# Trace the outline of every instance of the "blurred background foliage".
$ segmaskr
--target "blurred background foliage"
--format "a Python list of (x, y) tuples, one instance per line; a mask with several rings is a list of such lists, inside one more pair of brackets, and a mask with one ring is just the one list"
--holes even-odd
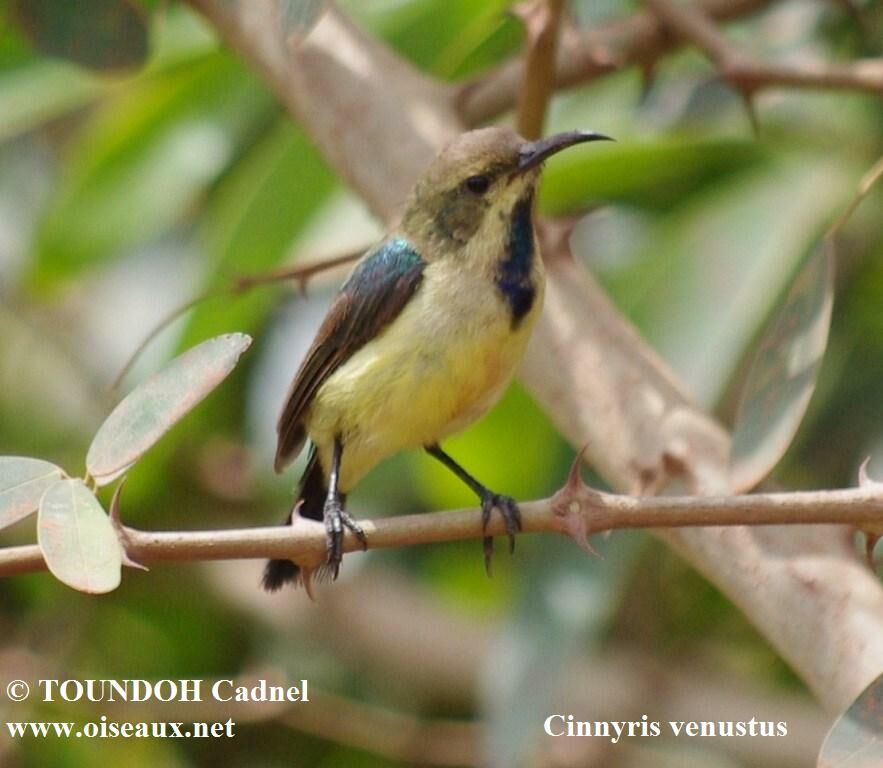
[[(220, 292), (162, 333), (128, 376), (125, 390), (174, 353), (218, 332), (249, 331), (257, 341), (233, 377), (140, 463), (127, 484), (123, 516), (133, 526), (179, 529), (247, 526), (277, 522), (287, 510), (297, 471), (280, 478), (271, 473), (275, 418), (282, 395), (342, 273), (320, 277), (305, 298), (285, 286), (223, 296), (236, 276), (365, 246), (381, 233), (362, 204), (347, 191), (260, 82), (190, 9), (179, 4), (131, 3), (122, 51), (111, 38), (104, 63), (144, 65), (129, 72), (96, 74), (44, 53), (46, 39), (21, 33), (52, 2), (0, 2), (0, 451), (44, 457), (79, 473), (90, 436), (114, 401), (108, 385), (147, 332), (173, 308), (204, 292)], [(717, 591), (652, 538), (636, 531), (596, 542), (605, 559), (589, 559), (570, 543), (545, 536), (522, 537), (515, 557), (497, 556), (494, 579), (485, 578), (476, 542), (348, 556), (341, 581), (313, 606), (298, 592), (269, 597), (258, 590), (260, 563), (164, 566), (148, 573), (127, 570), (122, 588), (101, 600), (74, 593), (43, 574), (6, 580), (0, 593), (0, 670), (8, 677), (212, 678), (271, 671), (358, 706), (354, 720), (388, 708), (429, 723), (481, 721), (476, 737), (497, 765), (514, 765), (540, 748), (538, 723), (571, 700), (566, 690), (595, 691), (598, 719), (667, 718), (671, 709), (645, 664), (712, 675), (720, 691), (796, 706), (809, 744), (822, 738), (808, 695), (764, 641)], [(754, 341), (807, 254), (854, 193), (859, 178), (883, 150), (883, 104), (866, 94), (771, 91), (758, 99), (761, 135), (754, 138), (741, 101), (694, 51), (664, 59), (648, 92), (638, 71), (626, 71), (559, 95), (552, 104), (549, 131), (589, 126), (619, 139), (604, 152), (564, 155), (549, 165), (540, 200), (546, 213), (580, 216), (572, 249), (705, 405), (729, 424)], [(878, 191), (859, 211), (840, 240), (832, 334), (818, 389), (800, 433), (771, 482), (791, 489), (850, 485), (864, 456), (883, 456), (883, 312), (883, 222)], [(236, 739), (213, 742), (60, 740), (0, 741), (4, 765), (90, 766), (117, 755), (124, 765), (367, 766), (414, 763), (378, 725), (374, 743), (333, 709), (316, 705), (313, 719), (266, 712), (241, 717)], [(518, 52), (522, 33), (503, 0), (346, 0), (342, 7), (416, 66), (445, 80), (471, 77)], [(562, 483), (574, 454), (517, 382), (491, 415), (447, 447), (489, 485), (524, 499), (547, 495)], [(773, 2), (767, 11), (727, 28), (742, 44), (763, 55), (841, 59), (883, 54), (883, 9), (879, 2), (800, 2)], [(474, 504), (469, 492), (422, 455), (405, 455), (380, 466), (351, 497), (359, 518)], [(729, 744), (680, 742), (620, 747), (600, 757), (603, 765), (791, 765), (785, 757), (745, 756)], [(579, 1), (573, 9), (581, 24), (597, 24), (635, 10), (628, 0)], [(109, 707), (34, 705), (27, 718), (90, 719)], [(604, 670), (605, 689), (572, 673), (588, 658)], [(53, 22), (74, 31), (87, 15), (77, 3)], [(170, 720), (227, 719), (193, 704)], [(8, 544), (33, 540), (31, 520), (3, 534)], [(644, 691), (617, 710), (629, 685)], [(623, 667), (609, 660), (624, 653), (637, 662)], [(107, 3), (91, 0), (96, 19)]]

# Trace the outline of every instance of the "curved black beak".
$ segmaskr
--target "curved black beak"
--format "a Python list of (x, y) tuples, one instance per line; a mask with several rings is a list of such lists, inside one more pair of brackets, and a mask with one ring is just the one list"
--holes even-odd
[(596, 132), (586, 131), (568, 131), (543, 138), (536, 141), (526, 143), (520, 151), (519, 162), (515, 173), (522, 173), (540, 164), (552, 155), (576, 144), (593, 141), (614, 141), (611, 137)]

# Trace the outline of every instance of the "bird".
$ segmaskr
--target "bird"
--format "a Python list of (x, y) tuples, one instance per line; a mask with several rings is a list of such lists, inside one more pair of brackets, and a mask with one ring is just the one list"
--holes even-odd
[[(442, 440), (474, 423), (500, 399), (521, 359), (543, 303), (544, 271), (534, 228), (535, 193), (545, 159), (567, 148), (610, 137), (591, 131), (567, 131), (529, 142), (505, 126), (491, 126), (462, 133), (441, 150), (409, 192), (398, 226), (359, 260), (332, 302), (290, 386), (277, 425), (276, 472), (281, 472), (301, 454), (308, 439), (311, 445), (295, 503), (286, 521), (290, 524), (296, 515), (325, 523), (327, 562), (315, 569), (282, 558), (267, 561), (261, 585), (272, 593), (288, 583), (304, 585), (311, 597), (312, 577), (337, 579), (342, 559), (345, 530), (351, 531), (366, 549), (367, 535), (346, 510), (346, 496), (377, 463), (404, 450), (421, 448), (448, 468), (479, 497), (483, 531), (496, 508), (503, 518), (511, 552), (521, 521), (516, 500), (488, 489), (441, 448)], [(484, 564), (489, 573), (494, 539), (483, 536)]]

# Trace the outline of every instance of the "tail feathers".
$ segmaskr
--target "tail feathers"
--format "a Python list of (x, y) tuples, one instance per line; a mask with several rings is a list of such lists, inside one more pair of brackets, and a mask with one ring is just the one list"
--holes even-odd
[(290, 583), (297, 585), (302, 584), (302, 576), (300, 567), (290, 560), (282, 559), (271, 559), (266, 564), (261, 581), (262, 588), (268, 592), (275, 592), (282, 588), (285, 584)]
[[(324, 506), (326, 494), (325, 479), (314, 450), (310, 456), (308, 464), (300, 483), (299, 499), (288, 516), (286, 523), (291, 524), (295, 513), (312, 520), (322, 521), (324, 517)], [(276, 592), (286, 584), (290, 583), (296, 586), (304, 586), (309, 591), (310, 574), (306, 573), (294, 561), (287, 559), (270, 559), (266, 565), (262, 579), (262, 587), (269, 592)], [(320, 568), (316, 574), (321, 578), (324, 568)]]
[(278, 591), (287, 584), (297, 587), (302, 587), (311, 599), (315, 600), (311, 584), (333, 581), (335, 579), (334, 570), (330, 565), (324, 564), (315, 569), (298, 566), (294, 561), (283, 559), (272, 559), (267, 562), (261, 581), (262, 588), (271, 593)]

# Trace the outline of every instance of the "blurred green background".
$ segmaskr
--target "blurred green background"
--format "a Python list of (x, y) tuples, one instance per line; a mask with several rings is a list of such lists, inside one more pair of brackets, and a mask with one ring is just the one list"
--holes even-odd
[[(791, 766), (818, 747), (826, 721), (782, 661), (718, 592), (654, 539), (635, 531), (595, 542), (600, 561), (551, 536), (522, 537), (514, 558), (498, 555), (493, 580), (485, 578), (477, 542), (349, 555), (339, 584), (321, 591), (318, 606), (293, 591), (270, 597), (258, 590), (261, 563), (169, 564), (145, 573), (127, 569), (121, 589), (101, 599), (75, 593), (43, 574), (4, 580), (0, 595), (0, 674), (10, 677), (216, 678), (255, 675), (308, 680), (319, 703), (309, 709), (236, 711), (237, 738), (213, 741), (8, 739), (0, 733), (0, 758), (5, 766), (89, 766), (112, 758), (127, 766), (350, 766), (471, 764), (484, 753), (497, 765), (591, 764), (610, 766)], [(114, 402), (108, 386), (141, 340), (170, 310), (202, 292), (223, 290), (238, 276), (367, 245), (381, 233), (377, 224), (334, 175), (260, 82), (187, 7), (175, 4), (151, 13), (148, 61), (132, 75), (96, 74), (39, 52), (12, 22), (14, 3), (3, 2), (0, 38), (0, 455), (42, 456), (78, 474), (90, 437)], [(634, 69), (561, 94), (553, 101), (548, 130), (589, 127), (618, 137), (615, 147), (550, 163), (540, 201), (547, 214), (587, 214), (574, 229), (573, 249), (703, 403), (730, 424), (753, 344), (807, 254), (855, 192), (859, 178), (883, 151), (883, 103), (867, 94), (772, 91), (758, 97), (761, 134), (755, 138), (741, 102), (696, 52), (665, 58), (648, 93)], [(228, 528), (276, 523), (287, 511), (297, 474), (273, 475), (274, 423), (285, 389), (343, 272), (316, 279), (305, 299), (285, 285), (211, 299), (161, 334), (125, 380), (127, 390), (176, 352), (219, 332), (245, 331), (257, 339), (234, 375), (139, 464), (127, 483), (123, 512), (127, 524), (156, 529)], [(770, 481), (789, 489), (852, 485), (865, 455), (883, 476), (883, 219), (878, 191), (857, 212), (839, 243), (832, 335), (817, 391), (797, 439)], [(471, 77), (519, 52), (521, 31), (501, 0), (347, 0), (344, 9), (421, 69), (450, 81)], [(485, 483), (521, 499), (545, 497), (562, 483), (574, 453), (517, 383), (491, 415), (446, 447)], [(807, 752), (752, 751), (732, 743), (684, 741), (634, 745), (552, 746), (540, 737), (544, 716), (567, 706), (596, 719), (723, 717), (739, 704), (793, 721)], [(861, 2), (862, 25), (837, 2), (780, 2), (727, 30), (761, 56), (844, 59), (883, 54), (883, 7)], [(377, 469), (351, 497), (350, 510), (362, 518), (475, 504), (469, 492), (431, 460), (417, 454), (396, 457)], [(5, 705), (7, 718), (88, 720), (114, 711), (106, 705)], [(226, 719), (227, 713), (192, 707), (116, 711), (117, 719)], [(581, 24), (598, 24), (635, 10), (629, 1), (583, 2), (573, 8)], [(33, 541), (33, 517), (3, 534), (6, 545)]]

